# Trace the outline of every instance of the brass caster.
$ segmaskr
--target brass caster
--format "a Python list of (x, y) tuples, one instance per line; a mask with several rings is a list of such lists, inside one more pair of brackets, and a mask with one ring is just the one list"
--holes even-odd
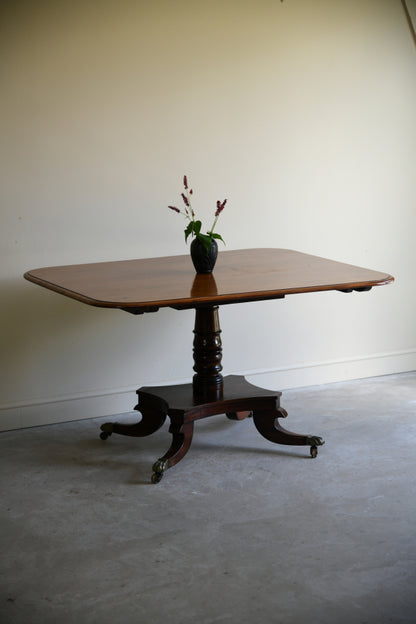
[(321, 437), (317, 436), (307, 436), (307, 443), (310, 444), (310, 454), (312, 458), (316, 458), (318, 454), (318, 446), (322, 446), (325, 442)]
[(160, 482), (162, 478), (164, 473), (168, 468), (168, 460), (160, 459), (154, 463), (152, 468), (154, 472), (152, 475), (151, 480), (152, 483), (155, 484)]
[(163, 471), (162, 473), (158, 472), (156, 472), (152, 474), (151, 481), (154, 484), (156, 484), (160, 482), (163, 477)]
[(101, 429), (100, 437), (102, 440), (106, 440), (111, 435), (113, 431), (113, 427), (112, 423), (106, 423), (102, 425), (101, 425), (100, 429)]

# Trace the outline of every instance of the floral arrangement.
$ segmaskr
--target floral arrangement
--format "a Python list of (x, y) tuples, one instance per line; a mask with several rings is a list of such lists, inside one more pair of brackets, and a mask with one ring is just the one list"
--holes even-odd
[(197, 239), (202, 243), (208, 252), (209, 252), (213, 239), (220, 239), (225, 245), (225, 242), (219, 234), (214, 232), (218, 219), (225, 206), (227, 199), (223, 201), (217, 201), (213, 224), (210, 230), (206, 232), (206, 234), (201, 233), (202, 224), (200, 220), (196, 220), (194, 211), (191, 202), (191, 197), (193, 194), (193, 189), (188, 186), (187, 176), (184, 174), (183, 182), (184, 188), (184, 192), (181, 193), (181, 197), (185, 206), (183, 211), (174, 206), (167, 206), (172, 210), (183, 215), (189, 222), (184, 231), (185, 233), (185, 241), (187, 242), (189, 236), (195, 237)]

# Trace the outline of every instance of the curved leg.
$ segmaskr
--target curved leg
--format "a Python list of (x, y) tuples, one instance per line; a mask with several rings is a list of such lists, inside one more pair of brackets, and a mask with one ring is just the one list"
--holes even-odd
[(271, 442), (287, 445), (308, 446), (312, 447), (310, 450), (312, 458), (317, 456), (317, 447), (324, 444), (324, 440), (318, 436), (304, 435), (298, 434), (285, 430), (278, 421), (278, 419), (287, 417), (287, 412), (280, 407), (275, 410), (263, 411), (254, 411), (253, 416), (254, 424), (261, 435)]
[(100, 436), (104, 441), (113, 433), (130, 436), (139, 437), (147, 436), (155, 432), (164, 424), (167, 415), (166, 412), (160, 409), (141, 406), (140, 409), (142, 416), (142, 420), (137, 423), (132, 424), (112, 423), (106, 423), (101, 426), (101, 432)]
[(165, 455), (156, 461), (153, 466), (152, 483), (158, 483), (161, 479), (165, 471), (179, 462), (185, 455), (189, 449), (192, 441), (194, 425), (194, 422), (183, 423), (183, 417), (171, 417), (171, 424), (169, 431), (172, 435), (172, 440), (171, 445)]

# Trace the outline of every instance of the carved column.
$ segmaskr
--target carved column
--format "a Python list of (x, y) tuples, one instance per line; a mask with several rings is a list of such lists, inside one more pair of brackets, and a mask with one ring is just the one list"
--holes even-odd
[(221, 331), (219, 323), (218, 306), (209, 306), (196, 309), (193, 347), (194, 367), (195, 374), (193, 378), (193, 383), (194, 395), (199, 398), (208, 401), (219, 400), (222, 396), (223, 389), (222, 364), (221, 366), (222, 354)]

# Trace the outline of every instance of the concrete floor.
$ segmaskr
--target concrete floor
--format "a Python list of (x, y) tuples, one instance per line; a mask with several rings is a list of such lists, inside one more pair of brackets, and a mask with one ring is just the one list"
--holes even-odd
[(309, 458), (308, 448), (276, 446), (260, 437), (250, 419), (238, 423), (219, 416), (198, 422), (190, 453), (156, 485), (149, 484), (152, 462), (164, 453), (169, 444), (168, 426), (148, 438), (135, 439), (114, 435), (105, 442), (98, 439), (99, 419), (0, 433), (2, 494), (0, 623), (8, 624), (144, 624), (164, 621), (170, 624), (251, 624), (255, 623), (380, 624), (416, 623), (416, 372), (288, 391), (281, 400), (290, 415), (283, 425), (294, 431), (321, 435), (327, 441), (316, 459)]

